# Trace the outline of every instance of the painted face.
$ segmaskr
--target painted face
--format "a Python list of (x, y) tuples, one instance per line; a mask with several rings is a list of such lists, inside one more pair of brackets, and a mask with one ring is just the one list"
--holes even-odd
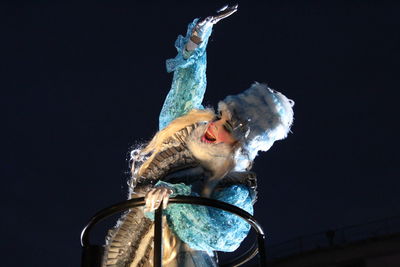
[(225, 117), (223, 112), (221, 116), (221, 117), (214, 121), (209, 123), (207, 129), (202, 137), (202, 141), (208, 143), (216, 143), (214, 144), (223, 143), (233, 145), (236, 141), (232, 135), (232, 127), (228, 120), (226, 116)]

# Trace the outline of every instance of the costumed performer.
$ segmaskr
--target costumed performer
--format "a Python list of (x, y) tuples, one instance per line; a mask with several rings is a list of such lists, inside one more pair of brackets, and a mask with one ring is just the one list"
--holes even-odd
[(167, 71), (174, 73), (172, 85), (160, 114), (159, 131), (150, 142), (131, 152), (132, 162), (129, 198), (145, 197), (146, 203), (144, 208), (134, 208), (122, 216), (114, 229), (110, 230), (106, 243), (103, 266), (123, 267), (152, 266), (154, 225), (151, 214), (163, 200), (165, 218), (163, 228), (163, 267), (212, 267), (217, 265), (216, 251), (234, 251), (247, 235), (250, 227), (245, 221), (235, 215), (219, 210), (202, 206), (179, 204), (167, 205), (169, 197), (177, 195), (191, 195), (209, 197), (235, 205), (253, 214), (253, 205), (256, 200), (256, 176), (250, 169), (258, 151), (267, 151), (275, 141), (285, 138), (293, 121), (293, 102), (280, 93), (269, 88), (265, 84), (255, 83), (241, 94), (228, 96), (218, 104), (218, 113), (201, 105), (206, 86), (206, 46), (214, 24), (237, 11), (237, 6), (226, 6), (215, 16), (211, 16), (201, 21), (197, 19), (190, 23), (185, 37), (179, 36), (175, 44), (178, 54), (174, 59), (167, 60)]

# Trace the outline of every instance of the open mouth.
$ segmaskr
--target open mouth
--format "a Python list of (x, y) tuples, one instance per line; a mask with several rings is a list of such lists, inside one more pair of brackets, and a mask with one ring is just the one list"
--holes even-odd
[(209, 128), (208, 128), (204, 135), (203, 134), (202, 141), (205, 142), (210, 143), (214, 143), (216, 141), (216, 137), (212, 134)]

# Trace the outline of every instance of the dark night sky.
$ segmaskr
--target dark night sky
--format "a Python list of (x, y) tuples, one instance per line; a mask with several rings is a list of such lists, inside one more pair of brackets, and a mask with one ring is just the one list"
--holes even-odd
[[(2, 117), (2, 151), (0, 155), (2, 216), (0, 229), (1, 237), (2, 266), (79, 266), (80, 252), (79, 235), (83, 226), (96, 211), (126, 198), (128, 173), (128, 152), (133, 145), (148, 140), (157, 130), (159, 112), (173, 76), (165, 72), (165, 59), (175, 56), (174, 42), (177, 35), (186, 32), (186, 26), (194, 17), (211, 15), (223, 2), (197, 3), (193, 1), (175, 1), (147, 4), (130, 1), (105, 1), (95, 4), (54, 4), (49, 1), (39, 4), (1, 5), (1, 53), (0, 106)], [(208, 89), (204, 102), (213, 107), (228, 94), (240, 93), (254, 81), (264, 82), (295, 100), (295, 123), (288, 138), (275, 144), (270, 151), (257, 157), (255, 168), (259, 181), (259, 196), (255, 215), (266, 230), (269, 244), (276, 244), (298, 236), (400, 214), (398, 136), (397, 138), (400, 47), (400, 5), (394, 1), (273, 1), (259, 3), (239, 2), (239, 12), (216, 26), (208, 47)]]

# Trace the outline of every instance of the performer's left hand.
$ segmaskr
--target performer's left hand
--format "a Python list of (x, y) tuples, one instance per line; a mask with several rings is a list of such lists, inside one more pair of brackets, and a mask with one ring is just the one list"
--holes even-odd
[(164, 186), (158, 186), (160, 187), (153, 188), (149, 191), (146, 193), (145, 198), (146, 203), (145, 205), (144, 212), (150, 212), (155, 210), (159, 208), (159, 207), (162, 201), (163, 205), (163, 209), (166, 209), (168, 204), (169, 199), (170, 195), (174, 192), (171, 189)]
[[(204, 41), (205, 36), (215, 24), (219, 22), (219, 21), (228, 17), (237, 11), (238, 7), (237, 3), (236, 5), (231, 6), (227, 5), (218, 10), (216, 15), (206, 17), (206, 18), (199, 21), (193, 30), (190, 40), (197, 45)], [(186, 48), (189, 52), (190, 51), (194, 50), (195, 48), (188, 47)]]

